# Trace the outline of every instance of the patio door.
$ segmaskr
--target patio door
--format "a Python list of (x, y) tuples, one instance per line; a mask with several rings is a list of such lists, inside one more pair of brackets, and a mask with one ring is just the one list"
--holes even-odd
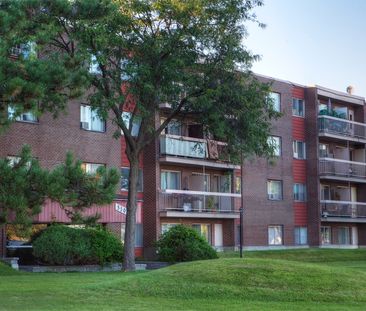
[(214, 246), (218, 248), (222, 248), (223, 246), (223, 229), (222, 224), (214, 224)]

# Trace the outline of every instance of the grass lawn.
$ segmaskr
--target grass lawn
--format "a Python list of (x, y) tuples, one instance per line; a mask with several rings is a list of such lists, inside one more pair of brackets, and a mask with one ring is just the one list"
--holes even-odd
[(52, 273), (34, 274), (14, 271), (0, 264), (0, 310), (119, 310), (366, 310), (366, 250), (311, 250), (245, 252), (245, 259), (240, 259), (236, 253), (223, 254), (220, 259), (179, 264), (155, 271), (130, 273), (70, 273), (56, 274)]

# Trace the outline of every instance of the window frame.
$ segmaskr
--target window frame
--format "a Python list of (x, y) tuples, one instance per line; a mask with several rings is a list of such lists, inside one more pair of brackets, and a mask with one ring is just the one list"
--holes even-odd
[[(160, 172), (160, 186), (161, 190), (181, 190), (182, 186), (182, 172), (180, 171), (171, 170), (161, 169)], [(178, 189), (167, 188), (163, 188), (162, 185), (162, 174), (165, 173), (177, 173), (179, 177), (178, 177), (177, 181), (178, 179), (179, 186), (178, 184)]]
[[(296, 97), (292, 98), (292, 116), (298, 117), (305, 118), (305, 100), (300, 98), (294, 98)], [(303, 104), (302, 105), (302, 114), (300, 114), (299, 103)]]
[[(306, 184), (300, 183), (294, 183), (293, 188), (293, 198), (295, 202), (306, 202), (307, 200), (307, 193)], [(297, 192), (297, 196), (295, 189), (298, 188), (298, 189), (302, 188), (302, 192)], [(302, 198), (301, 196), (302, 194)]]
[[(128, 167), (122, 166), (124, 167), (120, 167), (121, 178), (120, 183), (120, 191), (128, 191), (129, 183), (129, 173), (130, 167)], [(137, 192), (143, 192), (143, 170), (144, 169), (140, 168), (138, 170), (138, 177)], [(124, 179), (127, 180), (127, 188), (123, 188), (123, 182), (122, 184), (124, 174), (123, 174), (122, 170), (128, 170), (127, 177)]]
[[(273, 110), (277, 112), (281, 112), (282, 105), (281, 104), (281, 93), (273, 91), (270, 91), (268, 97), (273, 101), (271, 102), (275, 104), (272, 104), (272, 106)], [(275, 100), (274, 95), (278, 96), (278, 104), (277, 106), (276, 103), (276, 98)], [(276, 109), (277, 107), (278, 106), (278, 109)]]
[[(280, 246), (284, 245), (284, 226), (282, 225), (269, 225), (267, 229), (268, 241), (268, 245), (271, 246)], [(280, 242), (278, 243), (276, 243), (276, 237), (273, 238), (274, 243), (271, 243), (271, 238), (270, 229), (276, 229), (274, 228), (280, 229), (280, 234), (281, 234), (280, 238)], [(276, 233), (275, 231), (274, 233)]]
[[(99, 133), (105, 133), (107, 130), (107, 124), (106, 120), (101, 119), (92, 108), (91, 106), (83, 103), (81, 103), (80, 106), (80, 129), (84, 130), (85, 131)], [(92, 129), (91, 127), (93, 119), (93, 118), (97, 118), (101, 121), (99, 122), (103, 122), (103, 130), (99, 131), (101, 130)], [(86, 121), (82, 119), (83, 114), (82, 112), (83, 106), (85, 110), (85, 108), (88, 107), (90, 111), (90, 120)], [(83, 123), (88, 123), (88, 128), (84, 127)], [(94, 111), (95, 115), (93, 117), (93, 113)], [(90, 130), (89, 128), (90, 125)]]
[[(283, 182), (282, 180), (268, 179), (267, 182), (267, 199), (271, 201), (282, 201), (283, 199)], [(277, 183), (279, 183), (281, 187), (280, 188), (280, 193), (278, 198), (270, 197), (274, 195), (273, 193), (269, 193), (270, 187), (270, 185), (272, 182)]]
[[(308, 245), (308, 228), (305, 226), (295, 226), (294, 231), (294, 241), (296, 245)], [(302, 231), (305, 231), (305, 235), (306, 239), (304, 242), (302, 238), (303, 238)]]
[[(332, 230), (331, 226), (321, 226), (320, 231), (321, 244), (324, 245), (331, 245), (332, 243)], [(325, 241), (324, 236), (324, 232), (327, 231), (328, 231), (329, 237), (328, 236), (329, 241), (327, 242), (323, 242)]]
[[(88, 174), (96, 174), (99, 167), (103, 166), (106, 167), (106, 164), (104, 163), (85, 162), (83, 162), (82, 165), (83, 170)], [(87, 166), (89, 165), (94, 166), (92, 165), (99, 166), (95, 169), (94, 173), (93, 170), (89, 171), (88, 172)]]
[[(19, 115), (15, 117), (14, 116), (15, 112), (15, 108), (10, 104), (8, 104), (7, 109), (8, 119), (12, 121), (24, 123), (37, 124), (39, 124), (39, 120), (37, 116), (31, 111), (24, 111)], [(32, 116), (34, 118), (31, 120), (25, 120), (23, 119), (26, 114), (27, 116), (27, 114)]]
[[(272, 155), (275, 157), (281, 157), (282, 155), (282, 137), (280, 136), (274, 135), (270, 135), (269, 137), (268, 135), (267, 143), (270, 145), (275, 147), (275, 151), (278, 150), (278, 152), (276, 152)], [(272, 143), (278, 139), (278, 146)]]
[[(294, 140), (293, 143), (293, 158), (295, 159), (302, 160), (306, 160), (306, 142), (297, 140)], [(302, 149), (303, 157), (299, 157), (299, 147), (300, 143), (302, 145)]]

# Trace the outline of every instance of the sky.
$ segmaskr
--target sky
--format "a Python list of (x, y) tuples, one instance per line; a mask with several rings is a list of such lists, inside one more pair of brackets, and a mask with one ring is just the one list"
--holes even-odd
[(253, 64), (252, 70), (256, 73), (309, 86), (318, 85), (345, 92), (346, 87), (350, 85), (354, 87), (354, 94), (366, 97), (366, 0), (264, 0), (264, 6), (259, 7), (254, 10), (260, 22), (267, 25), (263, 30), (253, 23), (248, 24), (248, 37), (244, 43), (249, 50), (261, 56), (261, 60)]

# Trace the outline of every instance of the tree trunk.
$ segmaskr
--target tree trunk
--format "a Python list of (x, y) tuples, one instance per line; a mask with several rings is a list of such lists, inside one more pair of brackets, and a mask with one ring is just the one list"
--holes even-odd
[(135, 238), (136, 216), (137, 204), (136, 199), (137, 195), (138, 173), (138, 156), (133, 155), (129, 160), (130, 160), (129, 184), (128, 191), (127, 211), (126, 220), (125, 234), (124, 245), (124, 250), (123, 271), (135, 271)]

